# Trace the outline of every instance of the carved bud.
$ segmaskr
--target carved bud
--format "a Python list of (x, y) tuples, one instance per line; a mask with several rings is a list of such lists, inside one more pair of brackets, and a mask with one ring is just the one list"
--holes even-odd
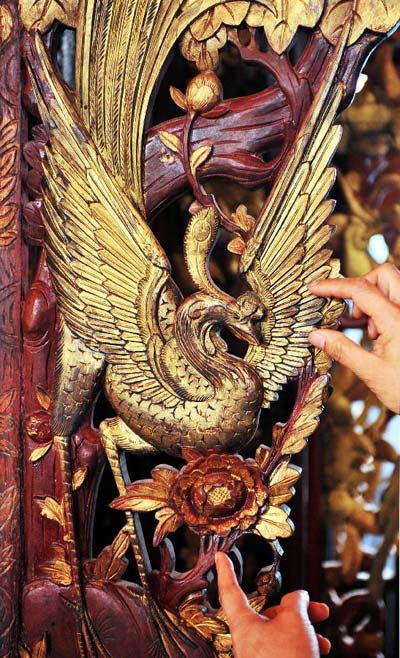
[(205, 71), (194, 77), (188, 84), (186, 92), (186, 101), (188, 109), (192, 110), (198, 113), (204, 113), (209, 111), (214, 108), (221, 98), (222, 88), (219, 78), (211, 71)]

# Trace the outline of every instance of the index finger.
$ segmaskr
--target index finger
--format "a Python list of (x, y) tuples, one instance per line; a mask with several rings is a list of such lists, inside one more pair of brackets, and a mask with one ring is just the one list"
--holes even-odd
[(227, 617), (228, 623), (231, 628), (236, 625), (239, 620), (243, 620), (244, 613), (254, 614), (250, 607), (246, 596), (240, 587), (237, 581), (235, 572), (231, 561), (226, 554), (217, 551), (215, 561), (217, 571), (218, 581), (219, 598), (223, 609)]
[(352, 299), (361, 311), (373, 319), (379, 332), (393, 328), (393, 322), (399, 311), (395, 305), (388, 300), (376, 286), (364, 278), (340, 278), (336, 279), (326, 279), (308, 284), (309, 289), (314, 294), (321, 296), (334, 297), (343, 299), (347, 298)]
[(385, 263), (375, 268), (365, 275), (366, 279), (378, 287), (379, 290), (392, 302), (400, 306), (400, 270), (392, 263)]

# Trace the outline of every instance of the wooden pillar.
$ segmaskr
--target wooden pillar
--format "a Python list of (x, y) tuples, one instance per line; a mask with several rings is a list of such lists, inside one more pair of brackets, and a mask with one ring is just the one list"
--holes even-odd
[(20, 581), (23, 572), (21, 566), (21, 536), (22, 532), (20, 499), (21, 481), (20, 413), (21, 401), (21, 329), (22, 275), (23, 271), (20, 211), (21, 188), (20, 153), (21, 114), (20, 96), (21, 84), (20, 65), (19, 24), (16, 0), (5, 0), (0, 5), (0, 231), (0, 479), (0, 652), (1, 658), (11, 658), (17, 655), (18, 640), (19, 602)]

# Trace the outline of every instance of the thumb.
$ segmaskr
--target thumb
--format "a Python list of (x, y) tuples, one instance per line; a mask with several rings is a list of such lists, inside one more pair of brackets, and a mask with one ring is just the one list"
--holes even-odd
[(379, 358), (374, 354), (366, 350), (351, 340), (339, 331), (324, 329), (313, 330), (309, 335), (309, 342), (316, 347), (324, 351), (336, 361), (349, 368), (361, 379), (367, 384), (373, 380), (376, 370), (379, 366)]
[(217, 570), (219, 597), (222, 607), (226, 615), (231, 630), (238, 625), (239, 621), (243, 621), (243, 615), (248, 613), (253, 614), (246, 596), (238, 584), (235, 572), (231, 561), (226, 554), (217, 551), (215, 561)]

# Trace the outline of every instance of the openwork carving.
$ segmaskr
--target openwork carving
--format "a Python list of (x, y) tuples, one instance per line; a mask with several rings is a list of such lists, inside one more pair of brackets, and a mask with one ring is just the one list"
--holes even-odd
[[(181, 2), (121, 0), (74, 2), (20, 0), (19, 7), (26, 81), (23, 97), (25, 108), (38, 121), (22, 144), (25, 192), (23, 199), (24, 239), (36, 258), (22, 317), (24, 394), (25, 510), (26, 563), (21, 610), (20, 657), (123, 657), (136, 645), (138, 656), (229, 656), (232, 650), (225, 615), (207, 599), (207, 585), (217, 549), (238, 556), (237, 539), (250, 534), (259, 535), (272, 552), (272, 563), (260, 571), (249, 603), (259, 611), (280, 582), (281, 540), (293, 532), (288, 503), (301, 472), (289, 462), (315, 430), (328, 393), (330, 360), (309, 347), (307, 335), (317, 323), (334, 327), (343, 309), (339, 302), (324, 303), (309, 293), (307, 282), (340, 274), (327, 243), (333, 231), (328, 222), (334, 203), (326, 199), (336, 174), (329, 164), (342, 134), (335, 117), (351, 98), (360, 68), (372, 48), (400, 19), (395, 2), (297, 2), (186, 0)], [(11, 112), (4, 113), (0, 125), (0, 157), (4, 163), (0, 183), (4, 188), (0, 246), (22, 249), (12, 197), (17, 185), (18, 125)], [(182, 284), (151, 224), (157, 213), (184, 192), (191, 195), (181, 246), (189, 293), (182, 295)], [(98, 482), (106, 460), (110, 465), (118, 492), (110, 507), (124, 511), (119, 532), (97, 556), (92, 556), (91, 535)], [(265, 88), (247, 97), (225, 99), (220, 68), (228, 48), (234, 48), (242, 64), (256, 64), (264, 73)], [(169, 87), (176, 117), (150, 128), (155, 95), (175, 49), (191, 72), (184, 84)], [(231, 208), (206, 183), (216, 176), (259, 190), (260, 210), (252, 215), (241, 201)], [(71, 89), (63, 80), (54, 54), (61, 24), (76, 31), (75, 87)], [(277, 400), (283, 386), (297, 379), (297, 396), (292, 410), (264, 436), (257, 434), (261, 412)], [(176, 571), (173, 536), (183, 524), (199, 537), (199, 550), (192, 567)], [(221, 287), (209, 262), (218, 249), (228, 258), (235, 280), (235, 292)], [(128, 477), (125, 452), (160, 458), (147, 479), (138, 480), (133, 469)], [(153, 543), (160, 555), (160, 565), (152, 564), (140, 514), (155, 512)], [(12, 2), (2, 6), (2, 40), (10, 39), (16, 8)], [(112, 409), (93, 427), (93, 407), (100, 390)], [(1, 421), (10, 410), (16, 395), (9, 386), (0, 399)], [(122, 580), (132, 554), (140, 578), (139, 585)], [(16, 643), (8, 632), (5, 656), (11, 655)], [(242, 352), (230, 349), (233, 338), (241, 342)], [(174, 467), (159, 462), (177, 457)]]
[[(327, 526), (334, 529), (335, 560), (325, 563), (325, 577), (333, 612), (331, 622), (336, 656), (392, 655), (396, 652), (395, 639), (390, 637), (393, 611), (385, 609), (384, 602), (391, 587), (395, 589), (393, 568), (394, 552), (398, 550), (399, 482), (399, 460), (396, 424), (399, 419), (389, 412), (352, 372), (342, 366), (336, 368), (333, 378), (334, 391), (327, 406), (327, 415), (321, 429), (326, 444), (324, 485), (326, 490)], [(399, 264), (399, 234), (398, 213), (400, 196), (399, 157), (399, 66), (394, 56), (399, 45), (398, 30), (373, 56), (365, 71), (368, 77), (354, 104), (341, 117), (344, 133), (338, 159), (341, 164), (338, 179), (344, 202), (331, 219), (337, 226), (334, 242), (335, 250), (341, 253), (343, 273), (348, 276), (361, 276), (383, 262)], [(364, 325), (349, 316), (341, 319), (345, 327), (357, 330), (361, 344), (368, 346), (368, 333)], [(360, 626), (361, 618), (368, 619), (368, 623)]]

